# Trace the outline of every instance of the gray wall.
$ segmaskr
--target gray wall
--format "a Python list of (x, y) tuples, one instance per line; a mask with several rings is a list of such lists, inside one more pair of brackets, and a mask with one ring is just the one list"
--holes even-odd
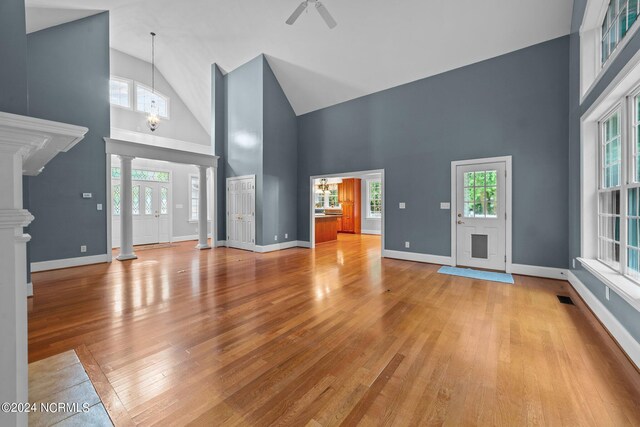
[[(263, 54), (225, 75), (225, 112), (226, 122), (224, 126), (225, 137), (222, 151), (218, 149), (219, 145), (216, 141), (216, 154), (222, 156), (225, 178), (246, 175), (256, 175), (256, 245), (268, 245), (289, 240), (296, 240), (296, 201), (297, 122), (294, 112), (270, 68)], [(224, 212), (221, 221), (225, 221), (226, 203), (226, 191), (218, 191), (218, 207)], [(216, 89), (220, 91), (220, 85), (215, 83), (215, 72), (212, 97), (216, 111), (219, 107), (217, 102)], [(284, 239), (284, 234), (288, 234), (288, 238)], [(213, 112), (216, 118), (218, 112)]]
[[(225, 76), (226, 90), (227, 120), (225, 130), (224, 162), (225, 178), (247, 175), (256, 175), (256, 245), (262, 245), (262, 224), (263, 148), (263, 58), (259, 56), (231, 72)], [(220, 204), (226, 207), (226, 192), (218, 194)]]
[[(513, 155), (513, 263), (552, 267), (567, 267), (567, 151), (568, 127), (567, 122), (569, 37), (563, 37), (505, 55), (304, 115), (299, 117), (298, 236), (299, 240), (309, 240), (309, 195), (308, 180), (311, 175), (359, 170), (385, 169), (386, 199), (385, 237), (387, 249), (403, 251), (405, 241), (411, 241), (411, 252), (450, 256), (450, 212), (439, 208), (440, 202), (450, 201), (450, 162), (456, 160), (509, 155)], [(406, 202), (406, 210), (398, 210), (398, 202)]]
[[(211, 138), (207, 130), (205, 130), (172, 87), (158, 70), (156, 70), (156, 89), (161, 93), (170, 98), (170, 104), (169, 119), (162, 119), (161, 125), (153, 134), (157, 136), (181, 140), (206, 145), (211, 145)], [(112, 48), (110, 51), (111, 75), (139, 82), (149, 87), (152, 85), (150, 63), (134, 57)], [(111, 106), (111, 127), (138, 132), (149, 133), (146, 123), (146, 114), (123, 108)]]
[[(30, 226), (32, 237), (30, 245), (32, 262), (102, 254), (106, 253), (106, 210), (97, 211), (96, 206), (99, 202), (106, 206), (106, 158), (103, 137), (108, 136), (110, 131), (108, 90), (109, 70), (109, 16), (107, 12), (37, 32), (28, 35), (28, 64), (29, 112), (31, 116), (89, 127), (89, 131), (84, 139), (67, 153), (61, 153), (51, 161), (40, 175), (29, 178), (30, 210), (36, 218)], [(82, 192), (92, 192), (93, 199), (82, 199)], [(80, 245), (87, 245), (87, 253), (80, 253)]]
[[(297, 202), (297, 121), (296, 116), (291, 106), (265, 57), (263, 56), (264, 99), (263, 142), (264, 179), (263, 196), (262, 240), (265, 245), (281, 242), (297, 240)], [(277, 234), (278, 240), (274, 241)]]
[(4, 63), (0, 67), (0, 111), (23, 115), (27, 115), (27, 45), (25, 21), (25, 0), (1, 0), (0, 5), (0, 57)]
[(221, 70), (216, 64), (212, 64), (211, 69), (211, 87), (212, 91), (211, 98), (211, 137), (214, 148), (214, 154), (221, 157), (218, 163), (217, 174), (217, 187), (215, 193), (218, 203), (216, 203), (217, 215), (217, 240), (226, 240), (226, 212), (225, 199), (226, 195), (225, 154), (226, 120), (227, 122), (226, 109), (226, 99), (225, 78)]
[[(580, 202), (580, 118), (591, 106), (640, 48), (640, 32), (636, 32), (633, 37), (614, 60), (601, 79), (587, 96), (584, 102), (580, 105), (580, 42), (579, 31), (585, 11), (586, 0), (575, 0), (572, 21), (572, 32), (570, 36), (570, 95), (569, 118), (570, 127), (569, 142), (569, 215), (568, 219), (570, 258), (572, 264), (573, 259), (580, 256), (581, 237), (580, 232)], [(576, 261), (576, 268), (573, 272), (604, 306), (608, 309), (636, 340), (640, 342), (640, 313), (621, 298), (615, 292), (611, 292), (610, 300), (606, 299), (605, 291), (606, 286), (581, 267), (580, 263)]]

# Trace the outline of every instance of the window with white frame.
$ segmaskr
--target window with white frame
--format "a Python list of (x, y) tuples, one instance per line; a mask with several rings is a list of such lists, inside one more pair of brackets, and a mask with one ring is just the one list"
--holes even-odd
[(168, 119), (169, 117), (169, 98), (156, 90), (155, 92), (150, 88), (140, 83), (136, 82), (136, 110), (139, 112), (150, 113), (152, 109), (152, 101), (155, 101), (158, 115), (163, 118)]
[[(199, 222), (199, 214), (200, 204), (199, 200), (200, 180), (199, 175), (193, 174), (189, 174), (189, 187), (188, 191), (189, 199), (189, 205), (188, 222)], [(213, 197), (207, 197), (207, 221), (212, 221), (213, 203)], [(207, 188), (209, 189), (213, 188), (212, 174), (208, 174), (207, 179)]]
[(128, 80), (117, 77), (111, 77), (109, 84), (110, 104), (116, 106), (124, 108), (131, 109), (132, 107), (132, 82)]
[(639, 0), (610, 0), (601, 27), (601, 62), (604, 64), (635, 22), (638, 16), (640, 4)]
[(189, 189), (190, 201), (190, 216), (189, 214), (190, 221), (198, 221), (199, 203), (199, 177), (195, 175), (190, 175), (190, 185)]
[(367, 218), (381, 218), (382, 214), (382, 185), (380, 179), (367, 180)]
[(640, 96), (635, 94), (625, 99), (599, 122), (599, 178), (597, 215), (598, 219), (598, 240), (597, 256), (599, 260), (620, 273), (640, 283), (640, 160), (639, 156)]

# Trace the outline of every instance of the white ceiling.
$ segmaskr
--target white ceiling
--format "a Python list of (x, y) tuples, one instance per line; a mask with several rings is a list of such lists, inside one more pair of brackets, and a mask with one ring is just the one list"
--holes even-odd
[(27, 0), (27, 6), (64, 9), (111, 10), (111, 47), (150, 61), (150, 31), (157, 32), (156, 62), (159, 69), (206, 129), (210, 130), (210, 63), (216, 63), (225, 71), (232, 70), (260, 54), (265, 54), (295, 111), (298, 115), (476, 62), (568, 34), (573, 0), (401, 0), (322, 0), (339, 24), (330, 31), (311, 7), (293, 27), (283, 23), (301, 0)]

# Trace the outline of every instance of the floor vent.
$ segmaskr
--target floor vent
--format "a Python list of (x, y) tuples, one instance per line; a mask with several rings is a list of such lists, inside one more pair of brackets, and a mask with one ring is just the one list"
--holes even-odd
[(565, 304), (571, 305), (575, 305), (570, 297), (558, 295), (557, 297), (560, 302), (560, 303)]

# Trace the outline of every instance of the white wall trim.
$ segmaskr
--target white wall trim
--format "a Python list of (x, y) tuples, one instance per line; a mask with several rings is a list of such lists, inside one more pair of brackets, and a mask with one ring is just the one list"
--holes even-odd
[(298, 247), (307, 248), (311, 248), (311, 243), (308, 241), (297, 241), (297, 245)]
[(110, 262), (111, 258), (108, 254), (103, 254), (99, 255), (81, 257), (62, 259), (39, 262), (31, 262), (31, 272), (38, 272), (73, 267), (93, 264)]
[(573, 272), (569, 271), (568, 274), (569, 282), (571, 285), (584, 301), (618, 344), (638, 368), (640, 368), (640, 345), (626, 329), (598, 298), (577, 278)]
[(263, 246), (255, 245), (255, 252), (260, 253), (264, 253), (293, 248), (298, 246), (298, 241), (291, 241)]
[(512, 156), (502, 156), (497, 157), (451, 161), (451, 196), (450, 204), (451, 208), (450, 212), (451, 218), (450, 222), (451, 232), (451, 265), (457, 265), (456, 256), (457, 258), (457, 230), (456, 223), (457, 219), (456, 215), (457, 211), (457, 168), (458, 166), (488, 163), (497, 163), (504, 162), (507, 175), (505, 180), (506, 206), (505, 244), (506, 256), (505, 270), (508, 274), (512, 272), (512, 221), (513, 217), (512, 200), (512, 184), (513, 180), (512, 163)]
[[(198, 240), (199, 236), (196, 234), (192, 235), (174, 236), (173, 236), (171, 240), (171, 243), (178, 242), (190, 241), (194, 240)], [(208, 232), (208, 238), (212, 238), (212, 233)]]
[(381, 235), (381, 230), (363, 230), (365, 229), (361, 230), (361, 234), (377, 235)]
[(30, 282), (28, 283), (27, 284), (27, 297), (32, 297), (33, 295), (33, 284), (34, 283)]
[(512, 264), (511, 273), (513, 274), (529, 276), (546, 278), (562, 280), (567, 280), (568, 274), (568, 270), (567, 269), (536, 266), (520, 264)]
[(207, 145), (181, 140), (154, 135), (117, 128), (112, 127), (110, 131), (111, 138), (128, 141), (159, 147), (169, 148), (196, 153), (208, 155), (213, 154), (213, 148), (211, 145)]
[(226, 241), (224, 240), (219, 240), (215, 242), (215, 247), (225, 247), (226, 245)]
[(391, 250), (384, 250), (382, 256), (387, 258), (426, 263), (442, 265), (452, 265), (452, 261), (451, 257), (435, 255), (417, 253), (401, 251)]

